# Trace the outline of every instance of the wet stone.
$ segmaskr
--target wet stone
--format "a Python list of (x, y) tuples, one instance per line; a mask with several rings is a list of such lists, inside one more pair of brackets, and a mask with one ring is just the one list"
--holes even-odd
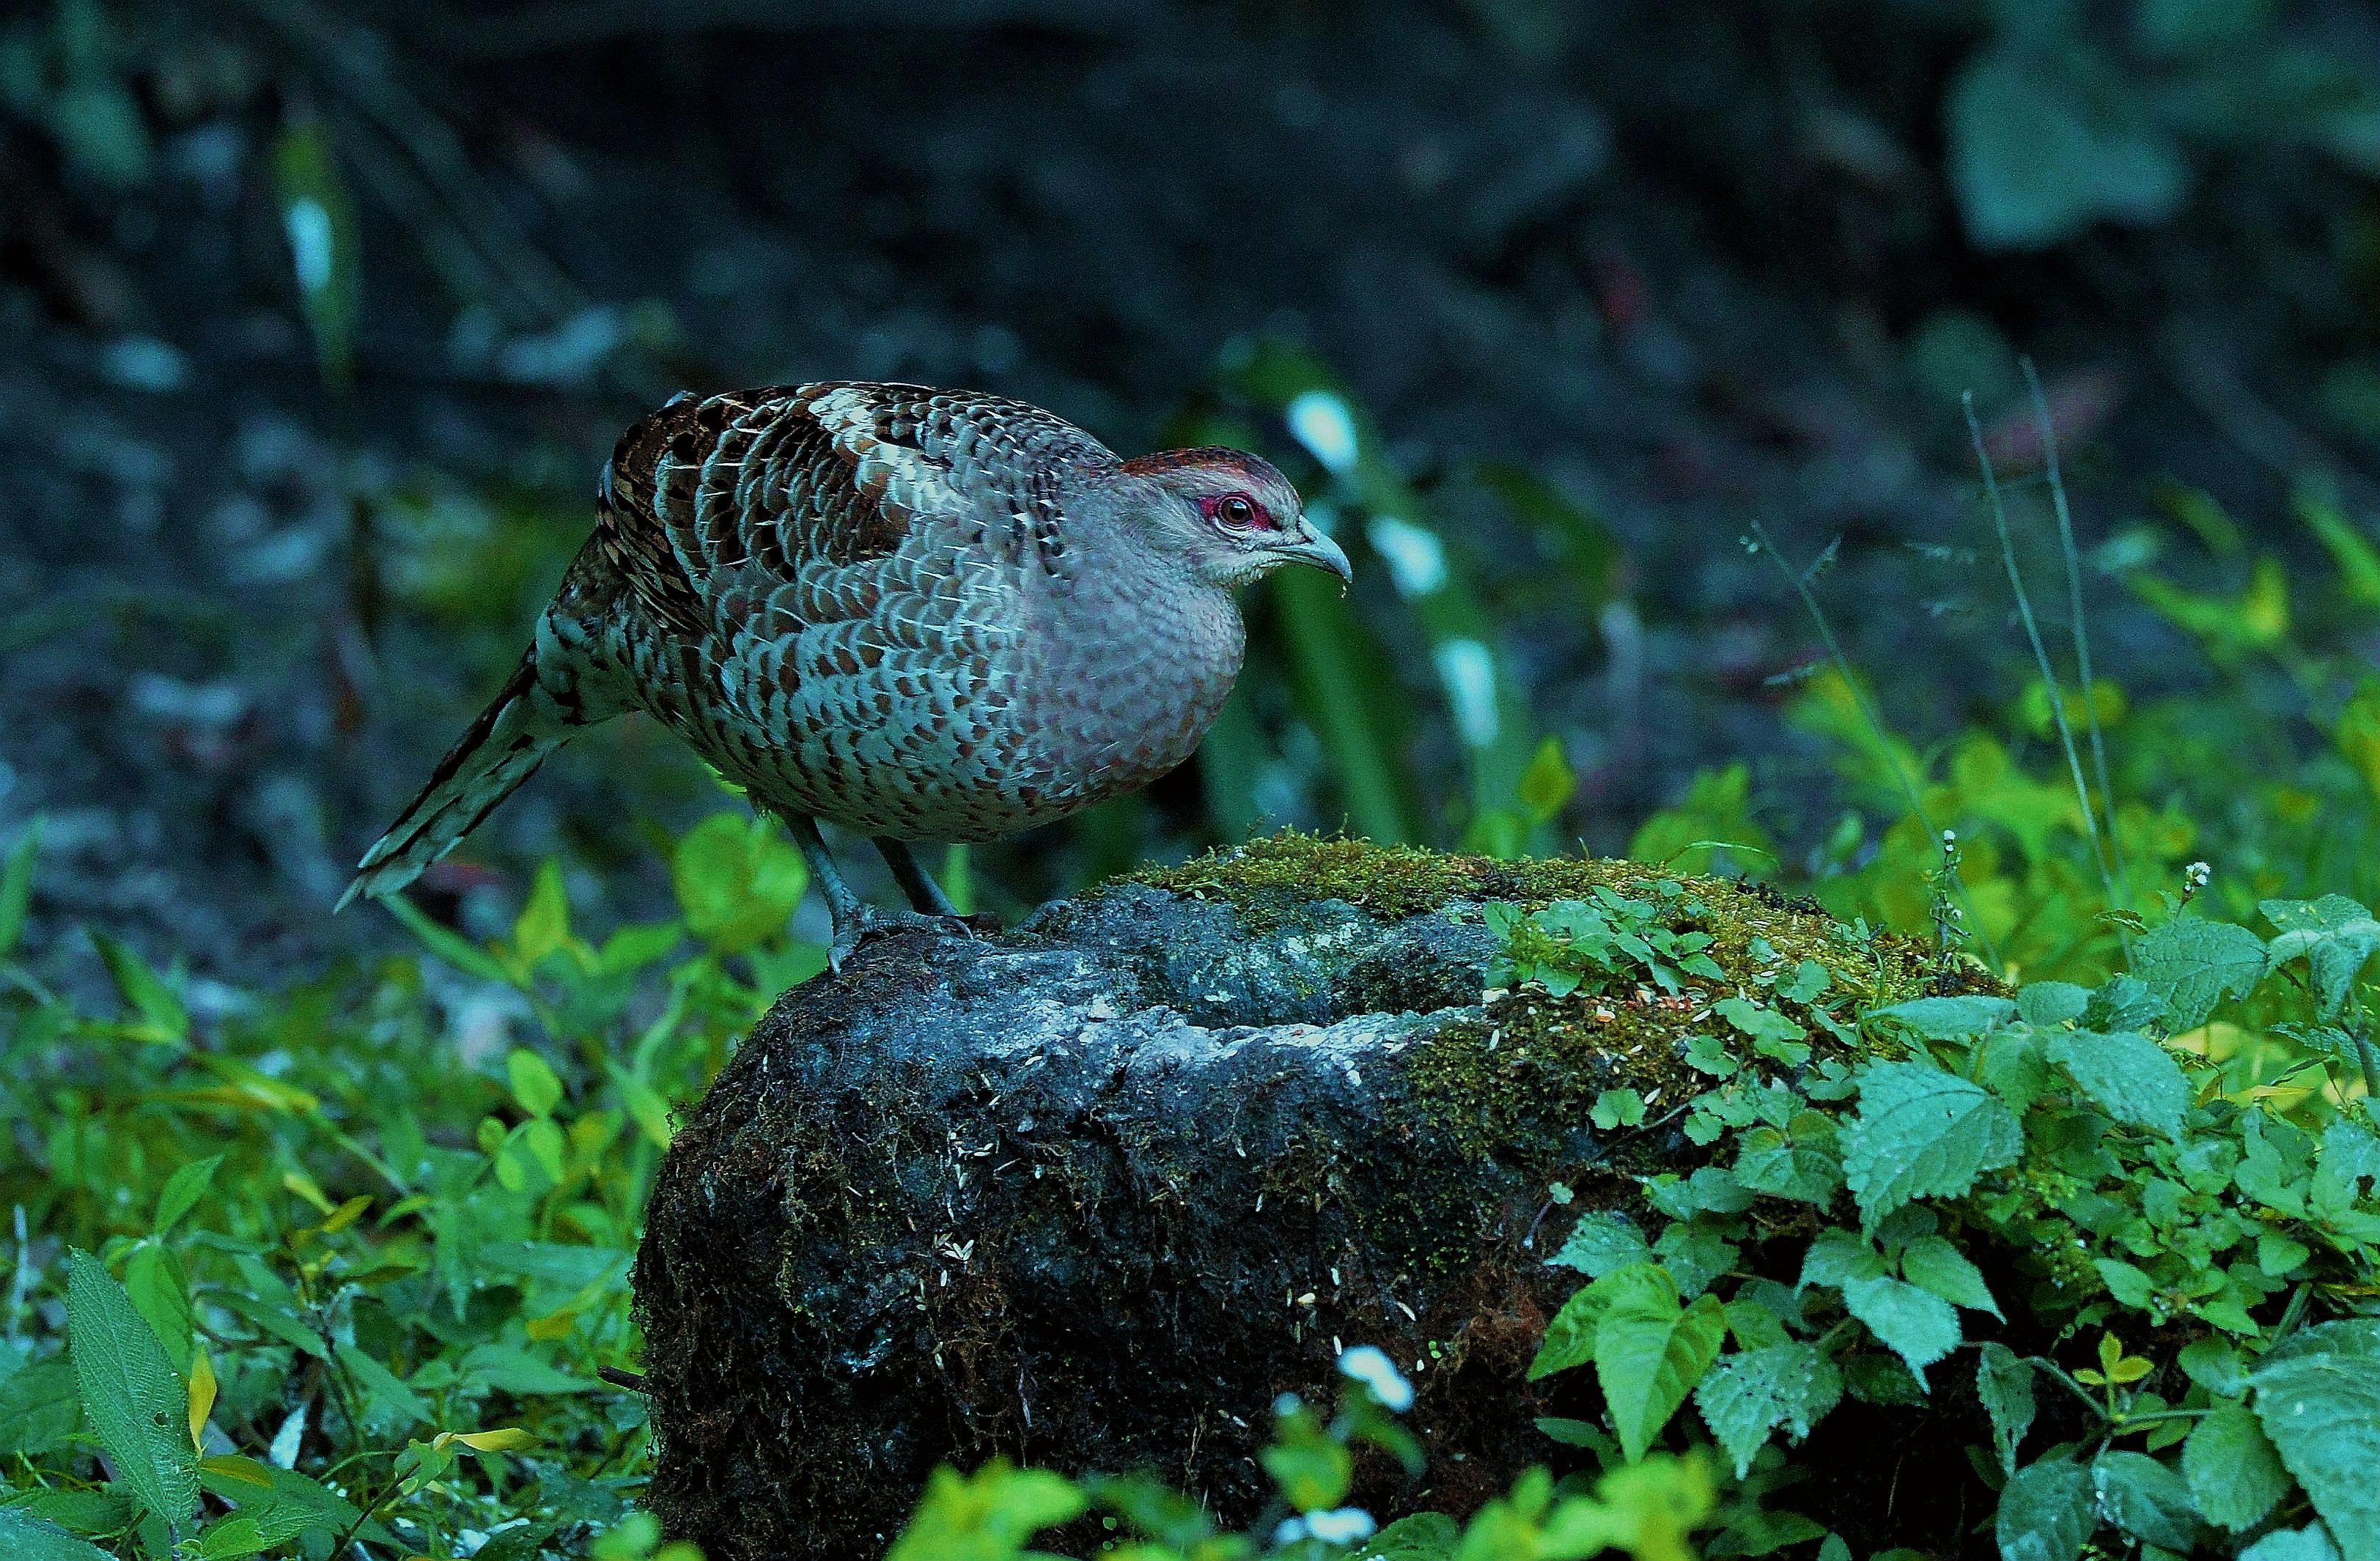
[[(938, 1461), (970, 1467), (995, 1455), (1075, 1472), (1147, 1470), (1199, 1496), (1229, 1525), (1253, 1519), (1270, 1494), (1256, 1461), (1279, 1393), (1332, 1401), (1339, 1348), (1377, 1344), (1414, 1378), (1428, 1471), (1415, 1482), (1384, 1460), (1360, 1463), (1355, 1497), (1384, 1518), (1422, 1506), (1463, 1512), (1552, 1452), (1533, 1417), (1581, 1411), (1575, 1386), (1524, 1378), (1547, 1319), (1579, 1279), (1542, 1262), (1583, 1208), (1639, 1205), (1633, 1175), (1702, 1163), (1676, 1126), (1598, 1136), (1585, 1109), (1604, 1086), (1677, 1087), (1687, 1016), (1653, 1005), (1529, 1007), (1528, 993), (1481, 1005), (1495, 942), (1478, 915), (1486, 899), (1548, 900), (1655, 876), (1618, 863), (1543, 864), (1532, 878), (1494, 864), (1288, 837), (1051, 905), (1010, 934), (969, 939), (908, 932), (869, 942), (840, 978), (821, 977), (783, 995), (684, 1124), (659, 1176), (635, 1279), (660, 1456), (649, 1499), (668, 1526), (719, 1559), (878, 1555)], [(1732, 885), (1690, 879), (1732, 976), (1751, 948), (1822, 948), (1841, 933), (1822, 915)], [(1921, 981), (1920, 962), (1881, 943), (1847, 951), (1868, 980)], [(1555, 1179), (1580, 1189), (1572, 1208), (1548, 1205)]]

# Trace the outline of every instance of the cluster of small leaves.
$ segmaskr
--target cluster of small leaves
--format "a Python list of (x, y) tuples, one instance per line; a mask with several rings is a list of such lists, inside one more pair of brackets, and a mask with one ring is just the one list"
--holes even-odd
[(586, 940), (575, 931), (561, 874), (548, 866), (506, 936), (482, 944), (397, 905), (436, 959), (396, 958), (261, 999), (189, 982), (97, 930), (91, 937), (116, 1001), (99, 1014), (18, 960), (39, 841), (30, 834), (0, 872), (0, 1082), (18, 1154), (0, 1165), (0, 1197), (18, 1221), (0, 1359), (0, 1552), (13, 1557), (333, 1555), (359, 1540), (374, 1554), (521, 1561), (551, 1551), (642, 1561), (659, 1543), (647, 1522), (620, 1528), (644, 1482), (649, 1441), (642, 1399), (599, 1378), (638, 1355), (626, 1282), (650, 1182), (672, 1131), (672, 1104), (698, 1094), (769, 996), (823, 960), (783, 931), (805, 884), (792, 846), (728, 812), (690, 831), (675, 853), (683, 918)]
[[(2162, 1554), (2380, 1561), (2380, 1141), (2372, 1114), (2373, 986), (2363, 974), (2380, 929), (2362, 905), (2338, 897), (2264, 905), (2272, 936), (2181, 913), (2140, 939), (2134, 972), (2091, 988), (2047, 981), (1998, 996), (1927, 997), (1864, 1013), (1865, 1060), (1805, 1067), (1790, 1078), (1707, 1065), (1723, 1082), (1693, 1102), (1689, 1133), (1718, 1152), (1694, 1173), (1642, 1180), (1654, 1235), (1620, 1210), (1585, 1213), (1552, 1261), (1590, 1278), (1550, 1322), (1532, 1375), (1592, 1366), (1609, 1428), (1575, 1427), (1563, 1439), (1612, 1438), (1626, 1461), (1692, 1432), (1678, 1417), (1689, 1398), (1740, 1479), (1755, 1480), (1845, 1398), (1917, 1405), (1963, 1355), (1989, 1422), (1970, 1458), (1998, 1500), (1996, 1530), (2005, 1561), (2074, 1561), (2095, 1535)], [(2250, 1005), (2319, 1039), (2289, 1079), (2248, 1087), (2186, 1047), (2225, 1005)], [(2088, 1434), (2025, 1453), (2041, 1384), (2086, 1407)], [(1799, 1513), (1767, 1512), (1743, 1554), (1826, 1533)], [(2007, 1274), (1997, 1293), (1975, 1256)], [(1756, 1023), (1731, 1044), (1759, 1046)]]
[(1660, 903), (1627, 897), (1607, 887), (1597, 887), (1587, 900), (1562, 900), (1535, 913), (1501, 902), (1487, 907), (1486, 921), (1500, 940), (1500, 950), (1489, 980), (1510, 987), (1535, 981), (1556, 998), (1648, 980), (1670, 994), (1680, 991), (1690, 978), (1718, 981), (1725, 974), (1707, 951), (1714, 939), (1706, 931), (1676, 929), (1678, 920), (1705, 914), (1679, 882), (1662, 881), (1655, 886)]
[(1328, 1424), (1292, 1394), (1275, 1403), (1274, 1437), (1259, 1457), (1279, 1494), (1272, 1512), (1246, 1534), (1220, 1531), (1201, 1505), (1145, 1477), (1096, 1477), (1080, 1481), (994, 1460), (965, 1476), (945, 1467), (931, 1477), (913, 1520), (888, 1553), (888, 1561), (1018, 1561), (1043, 1554), (1026, 1549), (1037, 1532), (1093, 1515), (1110, 1534), (1099, 1553), (1118, 1561), (1576, 1561), (1617, 1549), (1641, 1561), (1694, 1561), (1689, 1537), (1719, 1511), (1716, 1483), (1703, 1456), (1659, 1454), (1557, 1481), (1543, 1469), (1531, 1470), (1464, 1522), (1437, 1511), (1412, 1514), (1380, 1528), (1364, 1508), (1347, 1506), (1358, 1445), (1378, 1446), (1416, 1475), (1422, 1467), (1418, 1445), (1393, 1417), (1413, 1402), (1413, 1389), (1378, 1349), (1360, 1346), (1342, 1357), (1342, 1371), (1356, 1381)]

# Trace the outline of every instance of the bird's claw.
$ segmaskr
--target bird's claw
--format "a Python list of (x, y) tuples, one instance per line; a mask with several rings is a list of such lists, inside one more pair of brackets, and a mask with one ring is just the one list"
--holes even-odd
[(931, 914), (905, 910), (888, 911), (864, 906), (856, 914), (846, 918), (835, 930), (829, 952), (831, 971), (840, 976), (846, 963), (868, 939), (887, 934), (910, 930), (929, 932), (940, 938), (954, 934), (972, 939), (978, 933), (970, 920), (965, 916)]

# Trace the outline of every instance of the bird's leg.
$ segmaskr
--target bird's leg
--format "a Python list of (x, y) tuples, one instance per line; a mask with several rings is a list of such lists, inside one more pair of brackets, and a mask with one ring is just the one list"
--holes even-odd
[(959, 919), (961, 913), (917, 860), (909, 844), (902, 840), (881, 836), (872, 838), (893, 877), (917, 913), (930, 916)]
[[(882, 912), (870, 908), (858, 899), (841, 875), (812, 817), (788, 811), (778, 815), (787, 827), (828, 904), (832, 929), (830, 967), (837, 975), (869, 934), (892, 926), (914, 926), (944, 930), (940, 912), (924, 915), (908, 912)], [(912, 860), (911, 869), (919, 880), (932, 887)], [(915, 896), (907, 878), (903, 879), (903, 888)], [(931, 891), (940, 899), (938, 888)]]
[(804, 815), (788, 812), (778, 815), (787, 827), (828, 906), (832, 928), (831, 964), (838, 974), (849, 953), (856, 950), (868, 923), (868, 910), (844, 879), (813, 819)]

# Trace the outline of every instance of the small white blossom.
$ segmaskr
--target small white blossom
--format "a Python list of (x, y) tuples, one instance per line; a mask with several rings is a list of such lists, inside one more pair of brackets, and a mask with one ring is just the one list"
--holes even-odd
[(1338, 1362), (1341, 1373), (1366, 1385), (1383, 1407), (1396, 1413), (1409, 1409), (1415, 1401), (1415, 1388), (1383, 1351), (1367, 1344), (1343, 1351)]
[(1303, 1520), (1305, 1531), (1314, 1538), (1326, 1543), (1345, 1545), (1356, 1543), (1371, 1537), (1378, 1528), (1374, 1519), (1366, 1509), (1352, 1507), (1307, 1512)]

